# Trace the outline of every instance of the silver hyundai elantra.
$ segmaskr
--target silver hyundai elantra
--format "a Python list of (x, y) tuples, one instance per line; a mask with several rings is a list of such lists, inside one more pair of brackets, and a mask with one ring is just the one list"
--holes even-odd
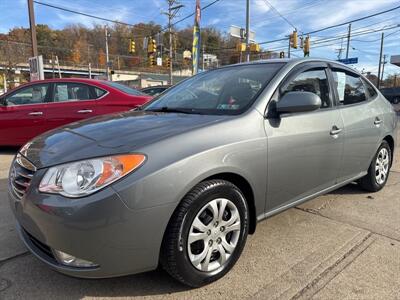
[(45, 263), (62, 273), (79, 277), (94, 278), (118, 276), (153, 270), (160, 264), (176, 279), (189, 286), (197, 287), (214, 281), (225, 275), (237, 261), (245, 245), (247, 236), (255, 232), (257, 222), (286, 209), (355, 181), (364, 189), (373, 192), (382, 189), (387, 181), (394, 154), (396, 117), (391, 105), (369, 81), (351, 68), (333, 61), (312, 59), (274, 60), (228, 66), (198, 74), (169, 89), (139, 110), (95, 118), (65, 126), (39, 136), (20, 149), (12, 165), (9, 178), (9, 196), (20, 236), (32, 253)]

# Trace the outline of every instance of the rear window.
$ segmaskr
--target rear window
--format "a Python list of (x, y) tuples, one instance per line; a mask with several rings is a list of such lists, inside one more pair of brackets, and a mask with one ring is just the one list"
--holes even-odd
[(102, 83), (117, 89), (125, 93), (136, 96), (146, 96), (146, 94), (122, 84), (114, 82), (106, 81)]

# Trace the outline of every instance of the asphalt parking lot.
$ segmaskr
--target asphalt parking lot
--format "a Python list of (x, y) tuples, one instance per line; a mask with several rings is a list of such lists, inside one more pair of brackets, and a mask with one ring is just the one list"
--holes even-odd
[(345, 187), (275, 216), (259, 224), (256, 233), (249, 237), (244, 253), (233, 270), (218, 282), (202, 288), (191, 290), (177, 283), (161, 270), (126, 277), (98, 280), (85, 280), (66, 277), (53, 271), (29, 254), (16, 235), (14, 220), (8, 205), (7, 192), (7, 182), (8, 170), (15, 150), (1, 150), (0, 155), (0, 299), (131, 299), (135, 298), (166, 299), (238, 299), (400, 299), (400, 150), (398, 145), (392, 170), (386, 187), (380, 192), (373, 194), (362, 191), (354, 184)]

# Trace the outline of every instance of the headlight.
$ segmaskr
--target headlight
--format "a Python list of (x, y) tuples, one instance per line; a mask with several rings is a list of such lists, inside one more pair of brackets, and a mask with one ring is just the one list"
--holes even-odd
[(85, 160), (52, 167), (46, 172), (39, 186), (39, 192), (60, 194), (64, 196), (73, 198), (85, 196), (95, 192), (101, 189), (124, 176), (133, 171), (143, 164), (145, 160), (145, 156), (141, 154), (128, 154), (126, 155), (119, 155)]

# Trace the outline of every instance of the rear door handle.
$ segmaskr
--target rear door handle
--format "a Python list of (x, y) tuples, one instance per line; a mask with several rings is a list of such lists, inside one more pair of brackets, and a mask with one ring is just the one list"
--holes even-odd
[(43, 112), (31, 112), (27, 115), (34, 116), (38, 116), (43, 115)]
[(381, 118), (376, 117), (374, 121), (374, 125), (379, 125), (384, 121), (380, 119)]
[(343, 130), (337, 127), (338, 126), (333, 126), (330, 132), (330, 135), (335, 136), (336, 136)]
[(88, 113), (92, 113), (93, 111), (89, 109), (84, 109), (86, 110), (80, 110), (76, 112), (79, 113), (84, 114)]

